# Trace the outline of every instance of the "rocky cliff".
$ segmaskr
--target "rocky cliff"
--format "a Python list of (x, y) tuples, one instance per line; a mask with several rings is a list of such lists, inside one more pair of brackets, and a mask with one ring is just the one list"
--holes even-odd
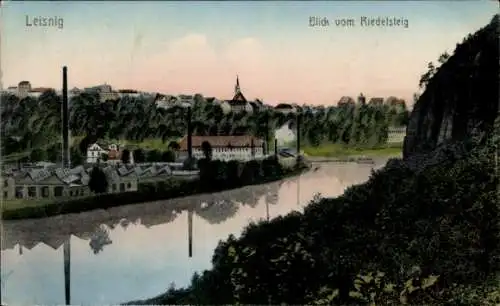
[(489, 132), (500, 110), (499, 87), (499, 15), (495, 15), (489, 24), (472, 35), (468, 36), (462, 43), (458, 44), (452, 56), (438, 68), (436, 72), (431, 74), (424, 91), (414, 106), (407, 129), (407, 135), (404, 141), (403, 158), (407, 159), (413, 155), (433, 151), (442, 144), (461, 141), (471, 137), (474, 133)]

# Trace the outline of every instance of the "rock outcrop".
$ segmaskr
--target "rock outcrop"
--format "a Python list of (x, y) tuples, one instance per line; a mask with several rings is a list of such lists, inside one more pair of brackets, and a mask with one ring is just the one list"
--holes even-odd
[(499, 87), (499, 15), (495, 15), (489, 24), (472, 35), (468, 36), (462, 43), (457, 45), (453, 55), (440, 67), (428, 82), (425, 90), (414, 106), (407, 129), (407, 135), (404, 141), (403, 158), (407, 159), (414, 155), (420, 155), (429, 152), (446, 143), (461, 141), (471, 137), (475, 133), (487, 132), (492, 128), (494, 121), (500, 110)]

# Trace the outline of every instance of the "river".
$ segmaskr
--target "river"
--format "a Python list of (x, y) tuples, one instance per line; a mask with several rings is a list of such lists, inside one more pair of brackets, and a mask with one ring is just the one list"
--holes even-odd
[[(301, 211), (317, 193), (326, 196), (338, 196), (350, 185), (362, 183), (369, 177), (371, 169), (380, 167), (383, 162), (374, 165), (323, 163), (314, 165), (312, 170), (300, 176), (264, 185), (252, 186), (214, 194), (193, 196), (178, 199), (138, 204), (34, 220), (4, 221), (1, 257), (2, 263), (2, 302), (11, 305), (61, 305), (65, 303), (65, 275), (69, 275), (71, 304), (87, 305), (114, 304), (152, 297), (164, 292), (173, 282), (177, 287), (187, 285), (194, 272), (210, 268), (212, 254), (219, 240), (227, 238), (229, 234), (239, 235), (248, 223), (285, 214), (294, 210)], [(65, 241), (70, 250), (70, 272), (65, 274), (63, 245)], [(189, 257), (189, 223), (192, 223), (192, 257)]]

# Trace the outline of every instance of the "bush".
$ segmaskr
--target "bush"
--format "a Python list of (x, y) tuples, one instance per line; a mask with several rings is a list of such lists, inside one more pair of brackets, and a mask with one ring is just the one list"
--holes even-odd
[(174, 152), (169, 150), (162, 153), (161, 161), (164, 162), (175, 162), (175, 160), (176, 156)]
[(130, 159), (131, 155), (129, 150), (128, 149), (124, 149), (121, 154), (121, 160), (123, 164), (128, 164), (130, 163)]
[(95, 193), (100, 194), (107, 192), (108, 185), (108, 181), (106, 176), (102, 169), (97, 166), (94, 166), (91, 171), (88, 185), (90, 190)]
[(143, 150), (139, 148), (133, 151), (134, 161), (136, 163), (144, 163), (146, 160), (146, 156), (144, 150)]
[(150, 150), (146, 156), (147, 163), (148, 162), (160, 162), (162, 157), (161, 154), (161, 152), (157, 150)]
[(84, 157), (78, 149), (79, 148), (71, 148), (70, 151), (70, 156), (71, 166), (74, 167), (80, 165), (82, 165), (85, 161)]
[(30, 154), (29, 160), (32, 162), (46, 161), (48, 159), (47, 152), (41, 149), (33, 149)]

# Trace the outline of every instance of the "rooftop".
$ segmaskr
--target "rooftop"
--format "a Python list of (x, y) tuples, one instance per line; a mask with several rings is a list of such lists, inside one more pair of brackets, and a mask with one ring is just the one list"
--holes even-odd
[[(206, 141), (210, 143), (212, 147), (250, 147), (252, 144), (252, 139), (254, 147), (263, 146), (263, 140), (249, 135), (242, 135), (240, 136), (192, 136), (192, 147), (202, 147), (202, 143)], [(179, 143), (181, 150), (186, 151), (187, 149), (187, 135)]]

